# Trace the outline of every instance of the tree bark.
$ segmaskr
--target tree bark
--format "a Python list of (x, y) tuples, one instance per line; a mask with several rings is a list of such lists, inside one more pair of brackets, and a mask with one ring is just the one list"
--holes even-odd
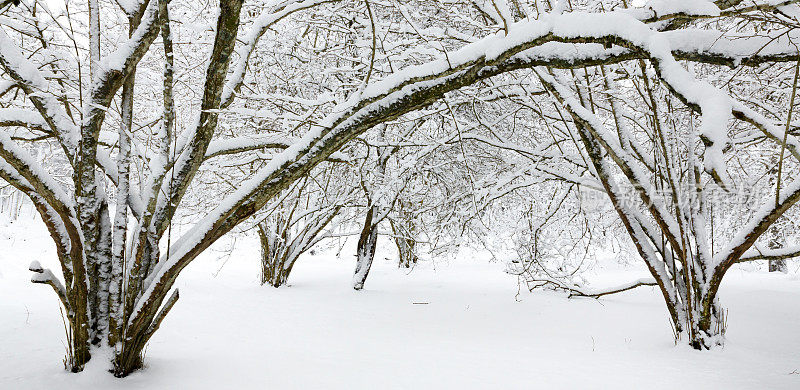
[(378, 228), (377, 224), (373, 222), (377, 207), (373, 205), (369, 208), (365, 217), (365, 221), (360, 235), (357, 247), (357, 261), (353, 279), (353, 289), (358, 290), (363, 289), (373, 261), (377, 244), (378, 232)]

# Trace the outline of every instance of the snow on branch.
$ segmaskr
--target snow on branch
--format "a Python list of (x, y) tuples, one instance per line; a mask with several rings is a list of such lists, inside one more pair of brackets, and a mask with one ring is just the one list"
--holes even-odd
[(17, 86), (17, 83), (13, 81), (0, 79), (0, 97), (1, 97), (10, 91)]
[(50, 130), (46, 130), (47, 124), (42, 119), (39, 113), (29, 110), (13, 108), (0, 108), (0, 126), (15, 126), (26, 127), (32, 130), (36, 130), (46, 132)]
[(178, 289), (175, 289), (170, 297), (162, 307), (151, 323), (146, 332), (146, 338), (151, 337), (154, 332), (159, 328), (161, 323), (171, 309), (180, 297)]
[[(71, 266), (67, 254), (72, 247), (71, 239), (67, 231), (66, 224), (62, 218), (48, 203), (43, 197), (36, 192), (31, 184), (23, 177), (19, 173), (14, 167), (7, 163), (4, 159), (0, 159), (0, 177), (18, 190), (27, 195), (39, 211), (43, 221), (55, 241), (57, 253), (59, 257), (66, 261), (62, 262), (65, 277), (71, 274)], [(72, 223), (70, 220), (66, 223)]]
[[(507, 34), (500, 32), (465, 46), (442, 59), (421, 65), (404, 68), (380, 81), (371, 84), (334, 108), (332, 112), (298, 141), (273, 158), (266, 166), (254, 174), (172, 245), (169, 258), (162, 258), (147, 279), (145, 292), (137, 304), (135, 313), (147, 306), (146, 313), (162, 301), (180, 271), (199, 253), (243, 220), (252, 215), (273, 196), (359, 134), (379, 124), (428, 105), (439, 99), (446, 93), (502, 73), (533, 66), (530, 62), (519, 61), (517, 55), (527, 50), (551, 42), (607, 45), (614, 51), (616, 45), (650, 60), (654, 63), (662, 80), (686, 103), (702, 114), (700, 133), (706, 140), (706, 167), (722, 182), (728, 181), (722, 154), (729, 144), (727, 133), (728, 119), (732, 117), (732, 101), (726, 94), (706, 82), (697, 80), (676, 61), (668, 34), (657, 32), (630, 15), (618, 12), (600, 13), (574, 12), (560, 15), (549, 15), (536, 20), (527, 20), (511, 25)], [(575, 45), (571, 52), (553, 52), (550, 61), (568, 61), (581, 56), (581, 50), (587, 45)]]
[(754, 36), (741, 33), (722, 31), (711, 29), (683, 28), (679, 30), (658, 33), (668, 40), (674, 56), (678, 59), (724, 65), (733, 67), (738, 65), (755, 66), (765, 62), (779, 62), (796, 61), (798, 57), (798, 51), (794, 44), (800, 36), (796, 31), (790, 31), (783, 33), (776, 33), (763, 36)]
[(267, 30), (276, 23), (295, 12), (311, 8), (320, 4), (337, 1), (339, 0), (307, 0), (303, 1), (291, 0), (281, 2), (273, 7), (267, 12), (258, 17), (254, 22), (249, 31), (242, 39), (242, 43), (235, 51), (238, 57), (238, 61), (233, 68), (233, 72), (228, 78), (223, 90), (222, 100), (222, 107), (226, 107), (232, 103), (236, 90), (242, 85), (246, 71), (247, 65), (258, 41)]
[(789, 259), (797, 257), (800, 257), (800, 246), (794, 246), (777, 249), (770, 249), (762, 248), (755, 244), (754, 247), (746, 251), (742, 257), (736, 262), (744, 262), (762, 260), (767, 260), (771, 261)]
[[(776, 201), (774, 194), (767, 199), (760, 209), (756, 211), (748, 223), (744, 225), (723, 249), (714, 256), (715, 269), (727, 269), (744, 257), (762, 234), (766, 232), (779, 217), (800, 200), (800, 179), (796, 179), (781, 189), (780, 196)], [(719, 280), (712, 280), (712, 283), (720, 283), (721, 275)], [(721, 274), (720, 271), (714, 274)]]
[(75, 215), (72, 199), (67, 195), (56, 181), (29, 153), (14, 142), (6, 132), (0, 132), (0, 157), (16, 170), (20, 176), (24, 177), (27, 182), (56, 210), (61, 214), (63, 218), (68, 218)]
[(158, 0), (150, 0), (137, 28), (130, 37), (124, 41), (111, 53), (104, 57), (99, 65), (99, 70), (92, 82), (90, 88), (91, 99), (87, 101), (87, 107), (83, 110), (86, 117), (85, 122), (98, 121), (97, 117), (102, 117), (118, 89), (120, 88), (124, 79), (135, 67), (148, 50), (150, 45), (158, 35), (159, 29)]
[[(674, 248), (681, 248), (677, 239), (675, 221), (662, 207), (658, 207), (650, 199), (649, 191), (637, 187), (642, 185), (641, 176), (633, 169), (635, 165), (629, 164), (615, 152), (624, 153), (615, 142), (603, 139), (603, 123), (575, 99), (571, 92), (553, 77), (542, 70), (536, 70), (542, 83), (565, 108), (570, 113), (595, 169), (595, 173), (605, 188), (606, 192), (627, 230), (636, 248), (653, 276), (659, 279), (659, 286), (665, 299), (673, 304), (679, 303), (677, 291), (669, 282), (670, 278), (665, 266), (664, 258), (659, 256), (656, 252), (665, 253), (663, 246), (659, 246), (659, 235), (649, 222), (635, 207), (631, 207), (621, 200), (624, 196), (614, 179), (609, 162), (604, 157), (604, 150), (608, 152), (630, 181), (638, 190), (640, 197), (647, 206), (651, 215), (659, 225), (660, 231), (666, 233), (667, 242)], [(672, 316), (676, 319), (685, 317), (685, 312), (674, 305), (669, 305)]]
[(711, 1), (705, 0), (650, 0), (645, 4), (645, 8), (652, 11), (654, 19), (659, 20), (679, 16), (701, 16), (708, 17), (719, 16), (721, 11), (718, 6)]
[(206, 74), (199, 114), (193, 124), (183, 132), (176, 143), (176, 150), (182, 150), (172, 167), (173, 173), (170, 179), (175, 182), (161, 197), (161, 191), (154, 190), (167, 184), (164, 180), (165, 176), (156, 179), (149, 187), (153, 189), (146, 197), (147, 210), (154, 210), (152, 224), (160, 235), (168, 224), (167, 216), (174, 212), (205, 159), (207, 149), (214, 136), (218, 121), (219, 109), (222, 103), (221, 99), (229, 66), (236, 41), (236, 36), (240, 22), (242, 1), (221, 1), (217, 22), (217, 28)]
[(139, 11), (144, 4), (143, 3), (148, 0), (114, 0), (120, 7), (129, 17), (135, 15), (137, 11)]
[(734, 102), (733, 115), (738, 119), (751, 124), (759, 130), (768, 138), (781, 145), (786, 139), (786, 148), (800, 163), (800, 142), (797, 137), (791, 134), (786, 134), (786, 130), (780, 128), (761, 114), (739, 102)]
[[(111, 181), (115, 186), (119, 186), (119, 173), (115, 163), (112, 159), (109, 150), (98, 149), (96, 155), (96, 162), (98, 166), (102, 171)], [(144, 211), (144, 206), (141, 195), (137, 189), (132, 187), (128, 189), (128, 205), (136, 218), (140, 218)]]
[(565, 107), (575, 122), (589, 133), (594, 141), (598, 143), (620, 169), (639, 195), (643, 203), (660, 227), (667, 235), (668, 240), (675, 250), (679, 250), (680, 246), (679, 240), (680, 232), (677, 220), (668, 212), (668, 208), (661, 198), (651, 192), (655, 189), (648, 185), (649, 181), (645, 173), (638, 169), (633, 157), (621, 147), (618, 140), (610, 135), (601, 119), (581, 104), (568, 88), (554, 77), (541, 70), (537, 70), (537, 74), (542, 82)]
[(581, 290), (577, 289), (570, 289), (570, 298), (575, 297), (589, 297), (597, 299), (603, 296), (624, 292), (643, 286), (658, 286), (657, 282), (652, 278), (642, 278), (613, 287), (598, 290), (586, 289)]
[[(246, 136), (224, 139), (219, 139), (211, 141), (206, 152), (205, 158), (209, 159), (217, 156), (244, 152), (268, 148), (279, 149), (286, 149), (299, 140), (298, 138), (276, 134), (258, 134), (260, 135)], [(345, 162), (350, 160), (348, 155), (338, 152), (331, 155), (329, 161)]]
[(78, 143), (78, 129), (63, 109), (56, 98), (49, 93), (49, 85), (44, 76), (35, 65), (26, 58), (14, 42), (4, 31), (0, 28), (0, 65), (6, 72), (27, 95), (41, 116), (43, 120), (58, 137), (65, 151), (70, 158)]
[(750, 12), (760, 12), (769, 11), (798, 2), (798, 0), (772, 0), (745, 2), (741, 0), (732, 1), (724, 0), (711, 1), (705, 0), (650, 0), (641, 8), (630, 10), (632, 14), (636, 15), (644, 22), (653, 22), (677, 19), (684, 21), (694, 19), (700, 19), (735, 16)]
[(29, 266), (29, 270), (33, 272), (31, 279), (31, 283), (43, 284), (47, 284), (51, 286), (58, 296), (61, 301), (63, 306), (68, 310), (70, 308), (67, 297), (66, 290), (61, 282), (53, 273), (50, 269), (43, 268), (39, 262), (34, 260)]

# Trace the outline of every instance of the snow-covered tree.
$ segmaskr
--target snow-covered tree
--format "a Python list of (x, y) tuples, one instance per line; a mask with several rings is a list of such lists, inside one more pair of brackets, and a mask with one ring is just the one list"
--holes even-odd
[[(60, 12), (37, 0), (23, 0), (0, 5), (0, 126), (0, 176), (32, 200), (55, 242), (61, 275), (33, 263), (33, 282), (50, 284), (68, 313), (71, 370), (80, 371), (96, 346), (106, 343), (114, 349), (114, 372), (121, 377), (142, 366), (142, 350), (179, 297), (173, 283), (184, 268), (215, 241), (245, 221), (357, 136), (439, 102), (445, 106), (456, 91), (480, 88), (513, 75), (525, 75), (524, 96), (535, 94), (548, 109), (539, 113), (572, 142), (570, 168), (584, 166), (581, 175), (550, 171), (605, 192), (663, 293), (675, 325), (698, 349), (716, 344), (722, 319), (716, 295), (725, 272), (738, 261), (791, 256), (793, 249), (770, 250), (756, 245), (759, 239), (800, 197), (800, 181), (789, 179), (798, 158), (793, 121), (769, 117), (764, 106), (740, 97), (750, 69), (769, 68), (777, 80), (792, 70), (780, 64), (798, 62), (795, 0), (650, 1), (645, 7), (631, 8), (623, 1), (454, 1), (373, 2), (322, 0), (281, 0), (249, 4), (239, 0), (221, 0), (213, 12), (189, 1), (144, 0), (71, 2)], [(743, 175), (732, 171), (730, 161), (751, 142), (772, 142), (781, 149), (774, 194), (721, 246), (711, 248), (708, 188), (734, 189)], [(215, 159), (234, 154), (267, 160), (221, 195), (197, 194), (217, 201), (180, 238), (171, 239), (170, 226)], [(652, 71), (667, 94), (644, 99), (651, 107), (649, 133), (626, 130), (643, 123), (641, 115), (629, 117), (611, 103), (618, 90), (648, 80)], [(608, 71), (641, 65), (644, 70), (628, 81), (612, 79)], [(45, 144), (59, 153), (45, 162), (32, 157), (33, 145)], [(483, 183), (466, 171), (474, 211)], [(661, 126), (666, 107), (677, 107), (676, 125)], [(546, 158), (542, 166), (562, 161), (547, 148), (532, 151)], [(729, 84), (713, 77), (724, 67), (732, 67)], [(591, 92), (596, 84), (611, 92), (601, 97)], [(652, 195), (659, 189), (669, 189), (666, 201)], [(775, 92), (794, 96), (795, 86)], [(71, 179), (58, 181), (56, 170)], [(260, 155), (265, 148), (281, 152)], [(639, 204), (629, 205), (632, 192)], [(555, 138), (554, 148), (567, 144)], [(693, 201), (681, 204), (679, 194)]]
[(261, 283), (276, 287), (285, 285), (292, 270), (299, 257), (310, 250), (318, 243), (329, 236), (325, 230), (338, 214), (344, 205), (345, 200), (334, 197), (335, 191), (331, 189), (332, 185), (331, 181), (340, 179), (329, 171), (322, 177), (311, 181), (307, 178), (301, 179), (297, 186), (279, 197), (277, 204), (269, 208), (267, 215), (257, 226), (261, 249)]

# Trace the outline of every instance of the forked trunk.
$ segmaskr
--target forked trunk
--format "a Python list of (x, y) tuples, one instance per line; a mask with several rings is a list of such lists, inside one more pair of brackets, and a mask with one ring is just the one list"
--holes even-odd
[(261, 240), (261, 285), (266, 284), (277, 288), (286, 284), (292, 268), (293, 264), (296, 259), (290, 259), (285, 256), (286, 253), (279, 248), (275, 248), (275, 244), (280, 245), (280, 243), (273, 243), (273, 245), (265, 245), (265, 239), (260, 228), (259, 233)]

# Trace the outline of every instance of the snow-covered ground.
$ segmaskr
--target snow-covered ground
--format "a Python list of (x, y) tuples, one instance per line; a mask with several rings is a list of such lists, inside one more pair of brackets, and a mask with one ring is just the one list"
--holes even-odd
[[(83, 374), (69, 374), (62, 369), (64, 330), (54, 293), (46, 286), (29, 284), (27, 267), (32, 259), (53, 267), (52, 246), (43, 227), (29, 218), (13, 223), (0, 222), (0, 389), (219, 389), (318, 389), (568, 388), (683, 389), (800, 389), (800, 278), (794, 268), (789, 276), (734, 270), (727, 277), (720, 297), (730, 313), (725, 348), (700, 353), (682, 345), (674, 346), (664, 305), (657, 291), (649, 287), (599, 300), (566, 298), (558, 293), (518, 293), (515, 277), (502, 273), (503, 265), (466, 258), (417, 267), (411, 274), (397, 269), (391, 261), (377, 260), (364, 291), (356, 292), (348, 287), (354, 262), (349, 256), (317, 255), (301, 259), (291, 277), (289, 287), (279, 289), (258, 286), (256, 242), (243, 240), (227, 260), (212, 251), (191, 265), (178, 280), (181, 298), (147, 348), (146, 369), (121, 380), (110, 376), (103, 356), (96, 355)], [(594, 270), (589, 276), (596, 288), (644, 276), (643, 270), (610, 266)]]

